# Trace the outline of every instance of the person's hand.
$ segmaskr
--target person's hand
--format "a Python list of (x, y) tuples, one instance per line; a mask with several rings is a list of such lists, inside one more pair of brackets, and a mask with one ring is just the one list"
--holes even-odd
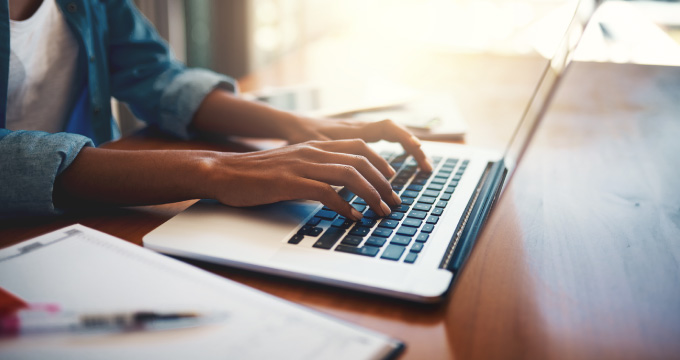
[(363, 216), (340, 196), (330, 185), (344, 186), (359, 197), (363, 198), (376, 214), (383, 217), (391, 213), (389, 206), (399, 205), (401, 201), (387, 180), (395, 174), (394, 169), (379, 155), (369, 148), (362, 139), (329, 141), (311, 141), (269, 150), (246, 153), (215, 153), (205, 162), (206, 188), (211, 190), (210, 197), (230, 206), (249, 206), (272, 203), (287, 200), (302, 199), (317, 200), (346, 218), (356, 221)]
[(381, 140), (396, 142), (400, 143), (407, 153), (413, 156), (422, 170), (427, 172), (432, 171), (432, 165), (421, 149), (421, 144), (419, 140), (406, 129), (390, 120), (385, 120), (377, 122), (367, 122), (348, 120), (315, 119), (303, 117), (298, 117), (297, 122), (297, 126), (291, 128), (292, 131), (287, 134), (286, 138), (292, 144), (312, 140), (362, 139), (368, 142), (375, 142)]

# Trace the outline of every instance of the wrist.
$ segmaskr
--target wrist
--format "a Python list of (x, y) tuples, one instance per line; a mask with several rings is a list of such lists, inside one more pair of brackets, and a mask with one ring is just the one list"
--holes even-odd
[(296, 143), (301, 133), (304, 133), (309, 126), (309, 120), (301, 116), (288, 112), (284, 112), (278, 122), (279, 133), (281, 134), (281, 138), (291, 143)]
[(185, 184), (192, 193), (194, 199), (214, 199), (216, 196), (213, 189), (217, 187), (220, 180), (218, 179), (219, 159), (223, 154), (211, 151), (196, 151), (187, 165), (188, 182)]

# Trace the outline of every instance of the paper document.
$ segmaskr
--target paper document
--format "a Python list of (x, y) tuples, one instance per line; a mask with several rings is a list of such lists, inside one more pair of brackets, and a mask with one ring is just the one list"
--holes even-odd
[(191, 309), (198, 312), (225, 314), (221, 321), (188, 328), (153, 331), (133, 331), (114, 333), (71, 334), (63, 333), (0, 339), (0, 358), (5, 359), (303, 359), (379, 359), (392, 356), (402, 348), (403, 344), (384, 335), (349, 324), (212, 274), (187, 264), (80, 225), (74, 225), (13, 246), (0, 251), (0, 286), (29, 302), (53, 302), (74, 311), (95, 313), (102, 312), (150, 310), (162, 312)]

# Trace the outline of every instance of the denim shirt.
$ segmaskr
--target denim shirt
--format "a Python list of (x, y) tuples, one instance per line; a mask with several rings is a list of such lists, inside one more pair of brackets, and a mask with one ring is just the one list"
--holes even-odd
[(83, 88), (78, 101), (72, 108), (72, 113), (65, 132), (54, 134), (37, 131), (11, 131), (5, 128), (7, 100), (10, 45), (10, 31), (8, 1), (0, 1), (0, 217), (30, 214), (50, 214), (60, 212), (53, 206), (52, 195), (55, 178), (71, 164), (84, 146), (93, 146), (116, 138), (120, 132), (112, 117), (110, 102), (111, 96), (126, 103), (137, 117), (181, 138), (188, 138), (190, 134), (189, 125), (195, 112), (206, 95), (218, 87), (235, 93), (237, 84), (231, 78), (201, 69), (190, 69), (174, 59), (166, 43), (162, 40), (153, 27), (129, 0), (55, 0), (80, 45), (78, 68), (83, 77)]

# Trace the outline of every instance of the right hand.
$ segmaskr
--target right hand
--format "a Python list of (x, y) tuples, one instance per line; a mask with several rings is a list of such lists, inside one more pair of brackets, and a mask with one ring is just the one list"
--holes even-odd
[(376, 214), (387, 217), (391, 212), (389, 206), (397, 206), (402, 202), (392, 188), (387, 179), (396, 173), (389, 163), (367, 146), (363, 140), (353, 140), (311, 141), (270, 150), (246, 153), (217, 153), (206, 162), (208, 173), (208, 191), (212, 197), (227, 205), (236, 206), (251, 206), (287, 200), (304, 199), (319, 201), (334, 211), (351, 220), (359, 220), (362, 215), (338, 195), (331, 185), (345, 186), (359, 197), (363, 198)]

